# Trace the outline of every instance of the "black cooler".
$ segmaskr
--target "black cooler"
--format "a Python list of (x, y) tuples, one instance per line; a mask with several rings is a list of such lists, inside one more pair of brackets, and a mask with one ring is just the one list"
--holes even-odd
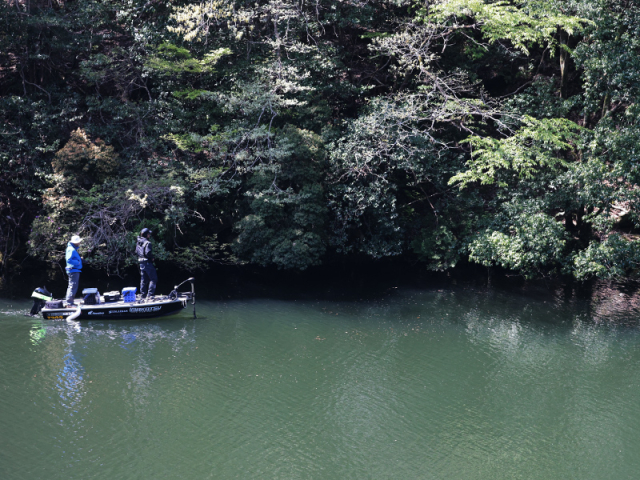
[(103, 294), (104, 301), (107, 302), (116, 302), (121, 301), (121, 293), (118, 291), (110, 291), (112, 292), (107, 292)]

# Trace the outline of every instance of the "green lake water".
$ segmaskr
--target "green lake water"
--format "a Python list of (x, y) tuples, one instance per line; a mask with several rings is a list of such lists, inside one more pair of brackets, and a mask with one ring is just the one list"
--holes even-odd
[(345, 301), (304, 299), (211, 300), (198, 302), (198, 318), (194, 320), (189, 310), (178, 316), (141, 322), (64, 322), (25, 317), (30, 302), (0, 300), (0, 480), (17, 479), (637, 479), (640, 475), (640, 331), (636, 319), (638, 312), (614, 294), (597, 304), (558, 297), (468, 289), (398, 289), (375, 298)]

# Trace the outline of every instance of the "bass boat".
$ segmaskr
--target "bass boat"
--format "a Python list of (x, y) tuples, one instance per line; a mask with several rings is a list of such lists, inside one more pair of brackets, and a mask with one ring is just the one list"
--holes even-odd
[[(44, 319), (55, 320), (131, 320), (151, 318), (175, 314), (186, 308), (189, 303), (193, 306), (193, 315), (196, 319), (194, 278), (190, 278), (173, 288), (169, 295), (157, 295), (147, 299), (135, 294), (135, 287), (124, 289), (122, 295), (118, 292), (105, 293), (102, 297), (95, 289), (84, 289), (83, 294), (83, 300), (75, 299), (75, 306), (64, 306), (62, 300), (57, 300), (44, 288), (37, 288), (32, 295), (34, 303), (30, 313), (34, 315), (41, 313)], [(179, 288), (187, 282), (191, 284), (191, 291), (180, 292)]]

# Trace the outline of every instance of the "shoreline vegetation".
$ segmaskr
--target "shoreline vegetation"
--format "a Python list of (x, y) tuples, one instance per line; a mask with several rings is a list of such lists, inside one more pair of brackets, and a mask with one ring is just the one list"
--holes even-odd
[(0, 289), (11, 292), (27, 278), (58, 283), (66, 244), (73, 233), (85, 238), (80, 250), (90, 278), (133, 279), (135, 235), (144, 227), (154, 230), (154, 248), (161, 270), (205, 277), (213, 272), (248, 278), (306, 279), (389, 274), (413, 278), (500, 284), (551, 284), (605, 298), (607, 287), (634, 308), (640, 267), (640, 7), (632, 0), (440, 0), (421, 2), (401, 0), (232, 1), (228, 0), (114, 1), (0, 0)]

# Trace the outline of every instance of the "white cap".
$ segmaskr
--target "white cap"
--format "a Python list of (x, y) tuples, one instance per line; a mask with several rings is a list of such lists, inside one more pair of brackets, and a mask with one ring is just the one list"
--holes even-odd
[(73, 235), (70, 241), (74, 244), (78, 244), (82, 242), (83, 240), (80, 236), (76, 235)]

